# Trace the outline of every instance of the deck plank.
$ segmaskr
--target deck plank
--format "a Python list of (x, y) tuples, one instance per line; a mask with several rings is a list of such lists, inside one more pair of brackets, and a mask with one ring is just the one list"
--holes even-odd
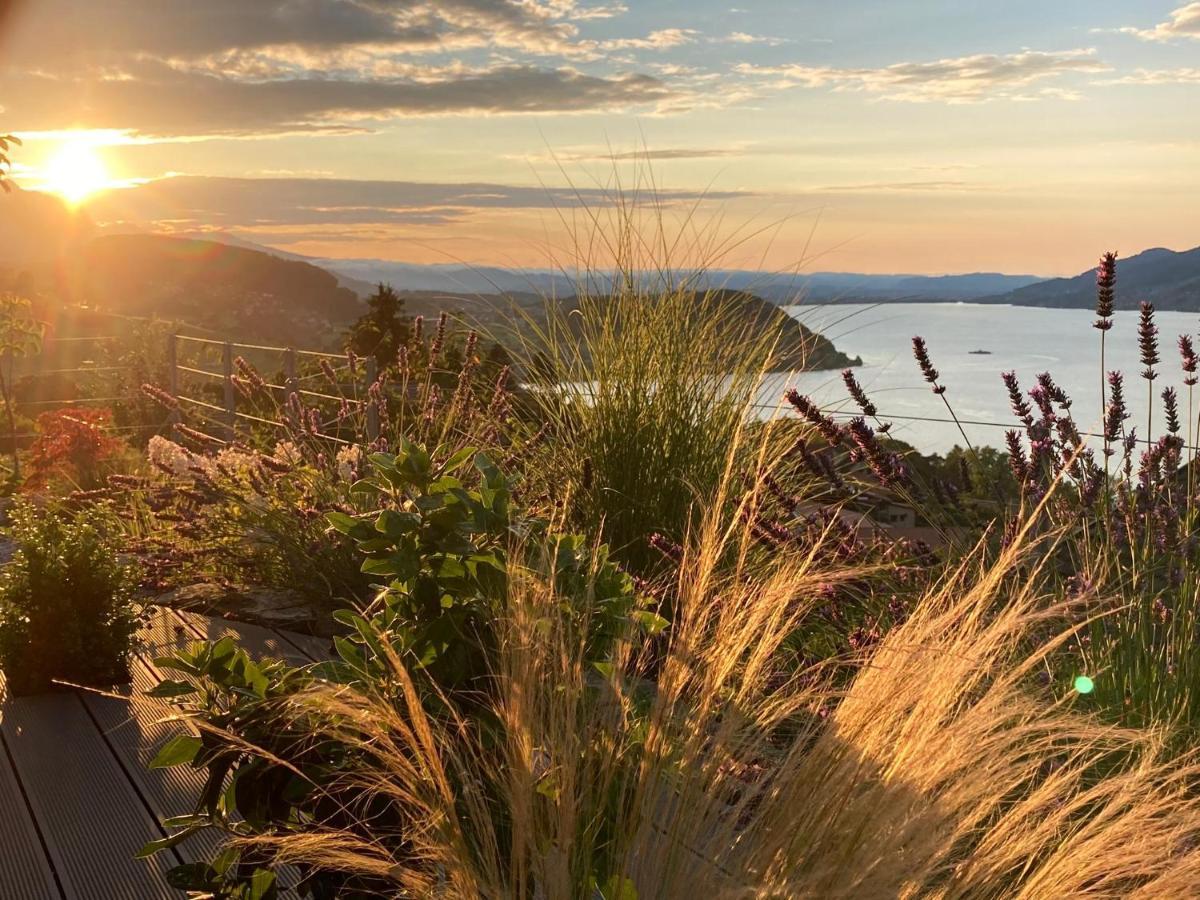
[[(50, 863), (13, 771), (7, 748), (0, 732), (0, 895), (31, 900), (60, 900), (61, 894), (56, 884)], [(0, 672), (0, 724), (5, 717), (4, 680)]]
[(164, 836), (162, 830), (149, 813), (76, 693), (60, 693), (10, 699), (0, 729), (12, 757), (15, 775), (24, 786), (67, 900), (173, 900), (180, 895), (165, 884), (165, 872), (174, 865), (169, 855), (161, 854), (144, 861), (132, 857), (145, 842)]
[[(43, 900), (172, 900), (180, 895), (166, 885), (165, 872), (178, 863), (211, 858), (223, 839), (217, 831), (203, 831), (176, 848), (142, 861), (132, 856), (145, 842), (164, 836), (161, 819), (188, 812), (199, 793), (203, 774), (185, 767), (149, 771), (146, 767), (164, 741), (188, 726), (163, 720), (170, 708), (165, 702), (140, 696), (162, 677), (152, 661), (196, 640), (232, 637), (253, 654), (303, 664), (329, 656), (322, 639), (167, 609), (156, 610), (138, 634), (141, 642), (132, 663), (133, 682), (106, 695), (89, 692), (65, 692), (5, 700), (0, 672), (0, 899)], [(281, 870), (284, 897), (293, 897), (298, 871), (288, 866)]]
[(150, 660), (168, 655), (175, 650), (182, 649), (198, 637), (195, 631), (190, 628), (173, 609), (158, 606), (150, 614), (148, 619), (139, 630), (137, 637), (140, 644), (139, 651)]
[[(173, 710), (167, 703), (143, 695), (161, 680), (155, 669), (139, 658), (132, 665), (132, 684), (113, 690), (114, 697), (85, 693), (83, 700), (90, 714), (115, 752), (127, 775), (147, 801), (158, 821), (192, 812), (205, 780), (201, 771), (184, 766), (150, 770), (148, 765), (166, 741), (190, 729), (179, 721), (165, 721)], [(207, 829), (192, 836), (178, 846), (177, 851), (184, 863), (211, 859), (224, 841), (216, 830)]]

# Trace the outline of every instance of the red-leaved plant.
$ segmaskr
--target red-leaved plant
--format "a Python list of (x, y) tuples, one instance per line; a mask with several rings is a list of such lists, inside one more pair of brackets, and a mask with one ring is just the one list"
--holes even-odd
[(70, 407), (43, 413), (36, 420), (37, 437), (29, 450), (29, 474), (25, 483), (27, 489), (41, 489), (57, 478), (63, 478), (84, 491), (102, 483), (103, 465), (121, 447), (121, 442), (106, 432), (112, 423), (112, 411), (102, 408)]

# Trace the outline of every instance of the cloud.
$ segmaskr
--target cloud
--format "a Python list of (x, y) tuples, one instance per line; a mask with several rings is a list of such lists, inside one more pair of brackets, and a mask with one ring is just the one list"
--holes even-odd
[(26, 3), (13, 21), (14, 36), (5, 54), (16, 62), (35, 62), (49, 54), (58, 63), (79, 66), (119, 63), (131, 54), (150, 52), (163, 58), (191, 58), (224, 51), (289, 46), (323, 50), (366, 45), (403, 50), (443, 50), (466, 46), (517, 47), (529, 52), (560, 53), (578, 34), (577, 22), (619, 15), (624, 6), (584, 6), (574, 0), (202, 0), (104, 0), (38, 0)]
[(1147, 41), (1168, 41), (1181, 38), (1200, 40), (1200, 2), (1190, 2), (1170, 12), (1168, 21), (1160, 23), (1150, 28), (1125, 27), (1115, 30), (1121, 33), (1130, 34)]
[(776, 87), (797, 86), (869, 93), (893, 100), (915, 102), (977, 103), (997, 98), (1030, 99), (1039, 96), (1062, 96), (1062, 88), (1042, 88), (1032, 95), (1026, 90), (1040, 82), (1072, 74), (1110, 71), (1091, 48), (1052, 52), (1026, 50), (1008, 55), (983, 54), (925, 62), (904, 62), (880, 68), (846, 68), (795, 64), (774, 66), (739, 65), (734, 70)]
[(305, 75), (291, 78), (252, 80), (175, 69), (158, 63), (142, 63), (130, 77), (93, 80), (29, 73), (5, 79), (6, 119), (21, 129), (39, 130), (75, 126), (134, 130), (142, 134), (162, 136), (286, 133), (362, 127), (363, 123), (400, 117), (456, 114), (565, 113), (647, 106), (677, 98), (677, 92), (655, 76), (632, 74), (604, 77), (588, 75), (569, 68), (546, 69), (525, 65), (512, 65), (422, 79), (410, 78), (359, 80)]
[[(642, 37), (593, 41), (580, 36), (580, 24), (625, 13), (623, 3), (589, 3), (573, 0), (133, 0), (27, 0), (9, 24), (0, 56), (0, 93), (7, 122), (20, 129), (111, 128), (158, 136), (242, 135), (340, 132), (389, 118), (468, 113), (505, 114), (631, 110), (678, 103), (687, 92), (630, 66), (622, 68), (610, 55), (615, 50), (666, 50), (699, 40), (698, 32), (682, 28), (661, 29)], [(581, 60), (598, 63), (585, 73), (574, 67)]]
[[(291, 228), (304, 233), (330, 226), (381, 226), (446, 224), (485, 210), (550, 209), (586, 206), (595, 208), (608, 205), (613, 197), (603, 190), (514, 186), (488, 183), (453, 184), (388, 181), (362, 181), (322, 178), (242, 178), (175, 176), (100, 195), (88, 204), (88, 212), (99, 224), (159, 224), (181, 232), (203, 227), (280, 230)], [(741, 192), (664, 191), (660, 197), (662, 203), (693, 202), (700, 199), (725, 200), (748, 195)]]
[(651, 149), (637, 151), (630, 151), (614, 153), (603, 156), (598, 155), (587, 158), (598, 159), (609, 159), (618, 161), (631, 160), (670, 160), (703, 159), (734, 157), (747, 155), (748, 151), (744, 148), (682, 148), (673, 148)]
[(1186, 68), (1181, 68), (1152, 70), (1143, 68), (1137, 70), (1132, 73), (1116, 78), (1103, 80), (1095, 83), (1102, 85), (1155, 85), (1178, 84), (1195, 84), (1200, 83), (1200, 68)]
[(593, 45), (605, 50), (643, 49), (648, 50), (663, 50), (690, 44), (696, 42), (699, 32), (693, 29), (677, 28), (669, 28), (651, 32), (645, 38), (623, 38), (604, 41)]
[(713, 38), (714, 43), (727, 43), (747, 45), (754, 45), (779, 46), (794, 42), (790, 39), (750, 34), (745, 32), (735, 31), (722, 38)]

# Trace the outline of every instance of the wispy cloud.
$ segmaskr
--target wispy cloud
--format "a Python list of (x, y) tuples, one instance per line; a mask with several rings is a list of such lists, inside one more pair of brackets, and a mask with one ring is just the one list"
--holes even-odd
[[(221, 228), (316, 229), (332, 226), (379, 226), (445, 224), (484, 210), (529, 210), (608, 205), (613, 199), (609, 193), (595, 189), (561, 189), (486, 183), (436, 183), (284, 177), (280, 178), (240, 178), (176, 176), (101, 195), (88, 205), (88, 212), (100, 223), (136, 223), (169, 222), (175, 230), (186, 231), (208, 224)], [(748, 195), (743, 192), (662, 191), (658, 199), (665, 204), (706, 200), (720, 201)]]
[(1195, 84), (1200, 83), (1200, 68), (1190, 67), (1168, 69), (1159, 69), (1155, 70), (1142, 68), (1120, 77), (1102, 80), (1096, 83), (1103, 85), (1142, 85)]
[(723, 37), (712, 39), (717, 43), (726, 43), (748, 45), (780, 46), (794, 42), (787, 38), (750, 34), (745, 32), (735, 31)]
[(1007, 55), (982, 54), (923, 62), (903, 62), (879, 68), (849, 68), (795, 64), (772, 66), (738, 65), (735, 71), (779, 87), (797, 86), (869, 93), (893, 100), (915, 102), (977, 103), (999, 98), (1025, 100), (1041, 96), (1073, 99), (1075, 95), (1061, 88), (1038, 86), (1042, 82), (1073, 74), (1106, 72), (1111, 68), (1099, 60), (1094, 48), (1047, 52), (1027, 50)]
[(1159, 23), (1149, 28), (1129, 26), (1113, 30), (1120, 33), (1131, 34), (1146, 41), (1169, 41), (1182, 38), (1187, 39), (1200, 40), (1200, 2), (1190, 2), (1174, 10), (1170, 13), (1167, 21)]
[[(654, 31), (641, 38), (625, 38), (613, 39), (595, 43), (594, 46), (607, 51), (632, 49), (661, 50), (682, 46), (696, 42), (700, 34), (698, 30), (685, 28), (668, 28)], [(585, 49), (592, 44), (584, 44)]]

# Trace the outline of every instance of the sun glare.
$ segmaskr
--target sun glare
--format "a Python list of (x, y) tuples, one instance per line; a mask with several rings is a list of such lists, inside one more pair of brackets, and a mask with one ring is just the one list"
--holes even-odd
[(42, 173), (45, 189), (59, 195), (72, 205), (78, 205), (96, 193), (110, 186), (111, 180), (104, 162), (96, 152), (95, 145), (87, 141), (70, 141), (65, 143), (45, 163)]

